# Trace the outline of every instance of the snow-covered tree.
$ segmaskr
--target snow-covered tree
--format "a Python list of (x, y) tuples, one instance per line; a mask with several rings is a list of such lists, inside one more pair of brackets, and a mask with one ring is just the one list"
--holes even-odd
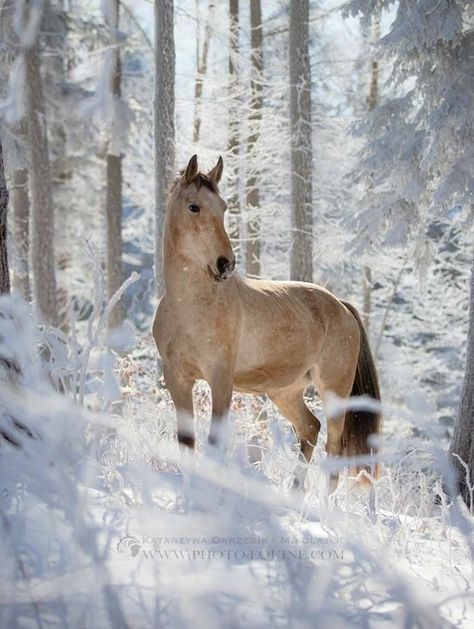
[(200, 139), (201, 118), (201, 114), (202, 105), (201, 101), (203, 92), (204, 79), (207, 73), (208, 65), (208, 59), (212, 33), (215, 8), (215, 0), (209, 0), (207, 9), (207, 13), (204, 30), (203, 43), (201, 48), (199, 33), (199, 15), (198, 17), (196, 44), (196, 73), (194, 95), (194, 111), (193, 134), (193, 142), (198, 143)]
[[(371, 242), (378, 240), (388, 244), (405, 244), (411, 235), (425, 241), (430, 224), (438, 217), (448, 217), (466, 225), (473, 215), (474, 173), (474, 107), (474, 81), (472, 77), (472, 60), (474, 56), (474, 6), (470, 0), (400, 0), (389, 32), (379, 42), (380, 52), (394, 64), (391, 78), (392, 94), (357, 129), (366, 138), (356, 179), (368, 182), (364, 211), (358, 217), (358, 237), (365, 233), (365, 239)], [(461, 491), (466, 501), (470, 501), (468, 487), (474, 480), (474, 341), (473, 304), (474, 294), (472, 290), (465, 377), (458, 421), (451, 446), (451, 458), (458, 471)], [(392, 3), (386, 0), (355, 0), (348, 5), (348, 10), (354, 14), (361, 13), (367, 25)], [(460, 457), (469, 468), (470, 480)]]
[(261, 0), (253, 0), (250, 4), (250, 38), (251, 92), (247, 154), (247, 162), (250, 171), (247, 177), (247, 213), (248, 217), (247, 224), (246, 271), (249, 276), (259, 277), (261, 263), (260, 256), (261, 252), (260, 215), (261, 210), (260, 203), (260, 180), (261, 160), (259, 156), (258, 146), (261, 132), (261, 126), (263, 99), (262, 93), (263, 87), (263, 36)]
[[(57, 324), (58, 320), (56, 283), (54, 224), (54, 208), (52, 194), (51, 172), (47, 126), (38, 44), (39, 22), (34, 13), (39, 9), (33, 6), (32, 13), (29, 17), (31, 28), (26, 21), (20, 29), (33, 28), (37, 31), (30, 34), (33, 43), (24, 42), (26, 71), (25, 104), (28, 132), (28, 151), (30, 170), (30, 191), (32, 214), (31, 244), (32, 248), (32, 268), (34, 280), (34, 293), (36, 305), (43, 318), (49, 323)], [(31, 8), (25, 2), (23, 20)]]
[(465, 371), (458, 416), (449, 452), (451, 461), (454, 465), (458, 473), (458, 479), (460, 492), (468, 506), (473, 507), (474, 471), (474, 257), (471, 275), (469, 318), (466, 355)]
[[(3, 127), (4, 137), (4, 152), (8, 159), (11, 172), (10, 199), (10, 216), (13, 224), (11, 230), (14, 239), (12, 249), (14, 253), (10, 259), (10, 269), (12, 273), (12, 288), (26, 299), (30, 299), (29, 262), (29, 217), (28, 174), (26, 152), (26, 123), (24, 119), (23, 94), (24, 66), (19, 48), (19, 39), (14, 30), (15, 8), (14, 0), (1, 0), (0, 5), (0, 52), (1, 82), (3, 86), (0, 93), (3, 100), (0, 115), (5, 123)], [(15, 124), (7, 124), (13, 120)]]
[[(364, 325), (369, 331), (372, 306), (371, 308), (372, 286), (373, 282), (371, 265), (365, 264), (363, 268), (363, 309)], [(379, 102), (379, 61), (373, 53), (370, 65), (370, 86), (367, 101), (369, 112), (373, 111), (377, 106)], [(372, 40), (377, 42), (380, 37), (380, 17), (374, 20), (372, 27)]]
[(21, 294), (24, 299), (29, 300), (31, 296), (30, 280), (29, 273), (29, 222), (30, 216), (28, 186), (28, 171), (26, 167), (14, 169), (12, 180), (11, 203), (13, 211), (14, 235), (17, 257), (16, 266), (13, 278), (13, 289)]
[(229, 158), (227, 166), (228, 194), (228, 201), (229, 211), (228, 215), (229, 227), (229, 233), (238, 262), (241, 258), (241, 249), (240, 245), (241, 233), (241, 213), (239, 187), (239, 158), (241, 147), (240, 126), (241, 128), (239, 101), (240, 71), (239, 65), (240, 55), (240, 29), (239, 0), (229, 0), (229, 40), (228, 63), (228, 97), (229, 101), (228, 136), (228, 152)]
[(312, 227), (313, 223), (312, 188), (312, 135), (311, 112), (311, 70), (309, 54), (309, 0), (291, 0), (290, 4), (289, 53), (291, 146), (291, 193), (292, 239), (290, 258), (290, 274), (292, 280), (312, 281)]
[[(355, 127), (355, 132), (366, 140), (355, 175), (356, 180), (366, 182), (367, 197), (361, 203), (365, 209), (359, 214), (357, 236), (372, 242), (378, 238), (388, 244), (405, 243), (410, 235), (424, 232), (433, 219), (458, 205), (463, 217), (467, 217), (472, 208), (474, 149), (472, 142), (474, 111), (468, 104), (474, 99), (474, 83), (471, 78), (474, 40), (473, 23), (474, 8), (470, 0), (402, 0), (398, 3), (395, 17), (389, 31), (379, 42), (379, 55), (394, 66), (388, 83), (392, 91), (367, 118)], [(356, 16), (360, 12), (366, 25), (379, 18), (380, 12), (394, 4), (392, 0), (353, 0), (345, 9)]]
[(156, 294), (160, 295), (163, 288), (161, 266), (163, 222), (168, 190), (174, 171), (175, 141), (174, 111), (175, 107), (175, 94), (174, 90), (175, 72), (174, 17), (173, 0), (155, 0), (155, 99), (154, 103), (155, 119), (155, 285)]
[[(121, 146), (117, 146), (117, 142), (109, 141), (106, 159), (106, 181), (107, 188), (106, 192), (107, 254), (107, 284), (109, 300), (117, 292), (124, 280), (122, 264), (122, 162)], [(118, 30), (119, 26), (120, 4), (119, 0), (109, 0), (105, 14), (105, 19), (111, 33), (113, 47), (110, 51), (111, 57), (109, 87), (113, 100), (121, 98), (121, 63)], [(111, 312), (108, 322), (110, 329), (119, 326), (123, 323), (125, 315), (123, 302), (119, 301)]]
[(8, 260), (7, 247), (7, 223), (8, 201), (9, 197), (5, 175), (2, 144), (2, 139), (0, 135), (0, 293), (5, 293), (10, 291), (10, 284)]

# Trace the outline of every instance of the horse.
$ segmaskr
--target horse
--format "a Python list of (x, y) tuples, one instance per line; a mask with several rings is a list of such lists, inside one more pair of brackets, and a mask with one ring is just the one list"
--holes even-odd
[[(271, 281), (242, 277), (235, 272), (235, 257), (224, 222), (227, 205), (218, 188), (223, 172), (222, 157), (207, 174), (199, 171), (197, 156), (193, 155), (187, 166), (171, 185), (164, 218), (162, 260), (164, 291), (157, 308), (153, 324), (153, 336), (162, 361), (164, 379), (176, 409), (178, 443), (191, 449), (195, 447), (192, 388), (196, 380), (201, 379), (209, 383), (212, 399), (212, 413), (209, 444), (222, 447), (222, 428), (227, 421), (233, 391), (256, 395), (266, 394), (293, 427), (299, 440), (302, 460), (310, 461), (322, 425), (305, 403), (304, 395), (308, 385), (314, 385), (326, 410), (333, 394), (346, 401), (350, 396), (366, 395), (380, 401), (378, 379), (366, 332), (356, 308), (319, 285), (297, 281)], [(369, 436), (379, 433), (381, 415), (375, 410), (346, 410), (328, 419), (326, 451), (331, 457), (358, 457), (372, 454), (375, 450), (368, 441)]]

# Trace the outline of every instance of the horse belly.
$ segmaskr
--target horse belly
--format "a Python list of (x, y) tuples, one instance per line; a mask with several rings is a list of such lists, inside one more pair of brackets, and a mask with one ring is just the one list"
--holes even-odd
[(237, 392), (252, 394), (262, 394), (270, 391), (289, 387), (297, 382), (307, 384), (311, 384), (310, 368), (302, 371), (300, 366), (295, 368), (269, 366), (266, 365), (261, 367), (246, 371), (237, 372), (234, 376), (234, 388)]
[(296, 382), (305, 381), (308, 385), (311, 381), (309, 372), (314, 365), (314, 357), (311, 344), (300, 342), (287, 343), (281, 339), (271, 342), (269, 338), (264, 338), (259, 341), (248, 342), (241, 345), (234, 375), (234, 388), (239, 391), (250, 393), (261, 393), (290, 386)]

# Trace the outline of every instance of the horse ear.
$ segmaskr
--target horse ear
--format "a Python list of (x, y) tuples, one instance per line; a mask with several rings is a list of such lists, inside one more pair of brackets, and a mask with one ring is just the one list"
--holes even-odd
[(212, 170), (208, 172), (208, 177), (217, 184), (220, 180), (222, 176), (223, 168), (223, 160), (221, 156), (220, 155), (218, 161), (216, 165)]
[(197, 177), (199, 171), (198, 166), (197, 156), (196, 154), (191, 157), (188, 163), (185, 173), (185, 180), (188, 185)]

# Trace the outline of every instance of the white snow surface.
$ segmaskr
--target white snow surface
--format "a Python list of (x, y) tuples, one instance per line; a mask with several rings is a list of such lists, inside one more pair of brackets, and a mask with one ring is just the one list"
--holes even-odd
[[(450, 500), (442, 493), (442, 476), (449, 478), (443, 447), (436, 443), (405, 438), (397, 433), (395, 408), (385, 408), (388, 438), (382, 449), (383, 473), (367, 487), (345, 476), (334, 494), (328, 494), (323, 434), (307, 473), (304, 494), (290, 490), (297, 461), (297, 447), (291, 429), (267, 402), (234, 398), (229, 452), (221, 456), (203, 446), (210, 418), (206, 386), (196, 387), (197, 430), (200, 446), (196, 456), (179, 452), (174, 435), (174, 415), (167, 391), (156, 386), (153, 370), (154, 350), (150, 337), (140, 338), (135, 352), (112, 361), (88, 361), (83, 408), (79, 396), (58, 393), (51, 382), (51, 372), (63, 374), (63, 384), (75, 370), (81, 373), (86, 346), (38, 326), (28, 306), (18, 300), (1, 299), (1, 355), (16, 363), (22, 374), (14, 377), (5, 367), (1, 427), (21, 443), (20, 449), (2, 441), (0, 446), (1, 510), (0, 625), (6, 627), (227, 627), (470, 627), (474, 622), (474, 607), (471, 593), (473, 536), (473, 518), (459, 500)], [(14, 418), (28, 426), (35, 436), (29, 437), (13, 424)], [(37, 349), (47, 343), (52, 354), (40, 360)], [(122, 385), (122, 397), (114, 398), (117, 382)], [(92, 353), (113, 352), (97, 345)], [(11, 329), (22, 331), (20, 344)]]

